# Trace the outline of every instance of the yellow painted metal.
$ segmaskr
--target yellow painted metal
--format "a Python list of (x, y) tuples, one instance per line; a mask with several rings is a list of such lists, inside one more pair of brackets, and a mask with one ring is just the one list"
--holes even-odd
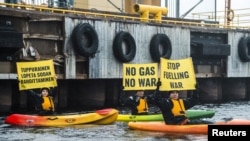
[(148, 20), (149, 18), (149, 14), (152, 14), (153, 15), (155, 20), (157, 21), (155, 22), (161, 22), (162, 16), (163, 15), (167, 15), (168, 13), (168, 9), (165, 7), (155, 6), (147, 5), (139, 4), (135, 4), (134, 7), (134, 11), (140, 13), (141, 13), (141, 21), (146, 22), (150, 21)]

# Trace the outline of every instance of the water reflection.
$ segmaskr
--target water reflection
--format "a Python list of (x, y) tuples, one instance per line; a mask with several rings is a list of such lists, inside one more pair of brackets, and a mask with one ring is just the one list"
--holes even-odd
[[(0, 119), (0, 140), (9, 141), (73, 141), (71, 140), (80, 141), (104, 140), (111, 141), (155, 141), (166, 141), (170, 140), (183, 141), (207, 141), (207, 135), (186, 135), (170, 134), (155, 132), (151, 132), (132, 130), (128, 128), (126, 122), (116, 122), (110, 125), (77, 125), (57, 128), (53, 127), (48, 127), (44, 128), (40, 127), (18, 127), (4, 124), (4, 115)], [(211, 120), (217, 121), (226, 118), (233, 118), (250, 119), (250, 102), (229, 102), (231, 103), (217, 104), (213, 104), (197, 105), (192, 109), (211, 109), (217, 112)], [(117, 108), (123, 112), (130, 112), (123, 108)]]

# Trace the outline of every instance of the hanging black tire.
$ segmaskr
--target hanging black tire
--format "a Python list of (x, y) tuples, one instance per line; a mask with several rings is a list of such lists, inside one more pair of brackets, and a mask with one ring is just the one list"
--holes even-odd
[(238, 54), (242, 62), (249, 62), (250, 60), (250, 36), (246, 37), (242, 37), (239, 42), (238, 47)]
[(121, 62), (128, 62), (134, 59), (134, 58), (136, 54), (136, 44), (134, 39), (131, 34), (127, 32), (121, 31), (116, 35), (114, 40), (113, 43), (113, 53), (117, 60), (119, 60)]
[(93, 27), (88, 23), (83, 23), (78, 25), (74, 28), (72, 39), (74, 46), (76, 46), (76, 50), (78, 51), (80, 55), (82, 55), (86, 57), (93, 57), (94, 55), (97, 51), (99, 44), (98, 36), (97, 33)]
[(171, 57), (172, 51), (172, 46), (170, 40), (167, 35), (163, 34), (155, 34), (151, 40), (150, 43), (150, 54), (152, 59), (157, 62), (160, 62), (160, 58), (162, 57), (168, 59)]

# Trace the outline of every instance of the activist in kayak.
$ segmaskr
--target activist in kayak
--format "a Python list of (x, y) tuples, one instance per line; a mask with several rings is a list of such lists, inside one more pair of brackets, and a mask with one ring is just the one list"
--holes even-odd
[(56, 95), (58, 90), (57, 87), (51, 88), (50, 88), (45, 87), (40, 89), (40, 93), (36, 92), (33, 90), (25, 90), (25, 92), (29, 97), (30, 102), (32, 102), (33, 110), (34, 110), (36, 114), (43, 115), (53, 115), (55, 111), (55, 109), (54, 100), (53, 100)]
[[(43, 87), (39, 89), (33, 89), (23, 90), (28, 96), (28, 102), (29, 102), (31, 107), (28, 107), (33, 110), (34, 114), (45, 115), (53, 115), (55, 111), (54, 97), (56, 96), (58, 92), (58, 88), (56, 87)], [(57, 76), (54, 76), (55, 79), (57, 79)]]
[[(186, 109), (190, 109), (191, 108), (195, 105), (199, 103), (198, 95), (197, 90), (193, 93), (195, 94), (190, 98), (185, 100), (179, 99), (178, 95), (180, 95), (174, 91), (172, 92), (171, 93), (169, 98), (163, 98), (159, 92), (159, 88), (161, 84), (160, 80), (157, 84), (157, 87), (154, 93), (145, 96), (144, 91), (145, 90), (137, 90), (135, 94), (126, 98), (125, 93), (122, 86), (121, 91), (122, 89), (120, 100), (121, 100), (121, 104), (129, 107), (131, 111), (131, 115), (153, 115), (149, 113), (149, 104), (155, 105), (159, 107), (163, 116), (164, 121), (169, 124), (178, 124), (183, 121), (188, 120), (187, 116), (187, 112)], [(195, 118), (196, 120), (192, 119), (192, 122), (201, 123), (206, 122), (202, 120), (197, 120), (197, 118)], [(172, 106), (174, 109), (175, 114), (172, 113)], [(174, 108), (172, 104), (176, 104)], [(176, 101), (175, 103), (171, 102)]]
[(199, 97), (198, 95), (199, 91), (196, 84), (195, 86), (197, 90), (192, 91), (192, 96), (189, 98), (185, 99), (179, 98), (179, 91), (177, 90), (169, 91), (169, 96), (168, 98), (164, 97), (160, 94), (159, 87), (161, 86), (161, 82), (160, 79), (157, 83), (157, 87), (155, 92), (154, 95), (153, 94), (155, 104), (158, 106), (162, 113), (165, 123), (166, 124), (178, 125), (191, 124), (196, 124), (213, 123), (212, 121), (202, 120), (189, 120), (186, 114), (186, 110), (191, 108), (199, 103)]
[(121, 104), (129, 107), (131, 111), (131, 114), (134, 115), (145, 115), (149, 114), (149, 106), (148, 102), (150, 99), (150, 97), (146, 96), (145, 97), (144, 90), (137, 90), (135, 94), (131, 96), (127, 97), (125, 95), (125, 91), (124, 93), (123, 88), (122, 86), (122, 90), (120, 98)]

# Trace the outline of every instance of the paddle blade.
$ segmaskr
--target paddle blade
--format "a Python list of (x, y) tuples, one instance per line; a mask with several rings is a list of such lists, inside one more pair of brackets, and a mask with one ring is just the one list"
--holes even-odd
[(107, 114), (112, 111), (112, 108), (107, 108), (105, 109), (98, 110), (95, 112), (101, 115), (103, 115)]

